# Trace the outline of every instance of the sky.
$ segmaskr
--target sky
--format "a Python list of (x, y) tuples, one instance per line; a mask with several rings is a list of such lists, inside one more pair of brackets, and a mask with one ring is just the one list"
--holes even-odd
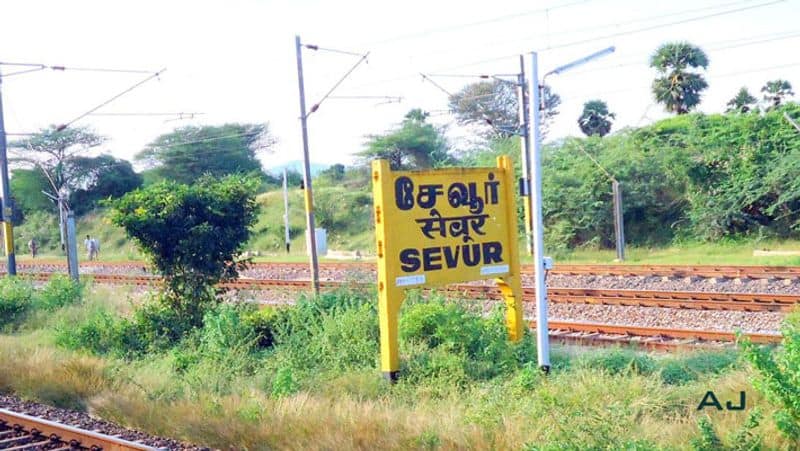
[[(706, 50), (710, 63), (705, 75), (709, 85), (698, 110), (708, 113), (723, 112), (727, 101), (744, 85), (757, 97), (766, 80), (783, 78), (800, 87), (800, 0), (677, 0), (666, 2), (627, 0), (362, 1), (346, 0), (110, 1), (5, 0), (0, 3), (0, 62), (25, 62), (81, 68), (135, 69), (163, 73), (100, 109), (96, 113), (203, 113), (190, 117), (89, 115), (74, 123), (89, 126), (108, 139), (99, 150), (128, 160), (161, 134), (184, 125), (217, 125), (232, 122), (267, 123), (278, 144), (260, 157), (266, 168), (302, 158), (295, 35), (308, 45), (369, 55), (307, 119), (312, 163), (351, 163), (369, 135), (383, 133), (399, 123), (407, 111), (416, 107), (432, 112), (431, 121), (446, 127), (454, 146), (464, 146), (465, 132), (447, 111), (447, 94), (420, 76), (425, 72), (446, 91), (455, 92), (484, 74), (514, 74), (520, 71), (519, 55), (525, 55), (525, 71), (530, 71), (530, 51), (538, 52), (539, 74), (612, 45), (616, 52), (567, 72), (547, 77), (547, 83), (563, 100), (547, 139), (581, 135), (576, 121), (586, 100), (603, 99), (617, 116), (612, 129), (646, 125), (669, 115), (653, 101), (649, 86), (656, 72), (648, 66), (649, 57), (661, 43), (686, 40)], [(29, 133), (52, 124), (67, 123), (149, 76), (144, 73), (47, 70), (2, 78), (2, 98), (7, 133)], [(303, 59), (307, 105), (317, 103), (360, 58), (352, 54), (305, 49)], [(377, 99), (340, 99), (333, 96), (401, 96), (401, 102), (386, 103)], [(0, 65), (6, 74), (23, 68)]]

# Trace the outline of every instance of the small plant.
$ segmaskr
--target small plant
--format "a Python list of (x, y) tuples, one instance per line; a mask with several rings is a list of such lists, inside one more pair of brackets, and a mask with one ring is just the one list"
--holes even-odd
[(34, 291), (31, 283), (18, 277), (5, 277), (0, 279), (0, 327), (17, 324), (23, 319), (30, 308), (32, 304), (32, 299)]
[(652, 357), (642, 353), (627, 349), (619, 348), (593, 353), (585, 358), (584, 365), (590, 368), (602, 369), (612, 374), (622, 374), (628, 372), (645, 375), (650, 374), (655, 370), (656, 364)]
[(292, 370), (287, 367), (281, 367), (277, 372), (272, 385), (272, 397), (281, 397), (291, 395), (295, 393), (299, 390), (299, 385), (295, 379)]
[(82, 297), (83, 285), (75, 282), (65, 275), (56, 274), (52, 276), (48, 282), (37, 294), (35, 306), (45, 310), (54, 310), (65, 306), (74, 304), (80, 301)]
[(719, 436), (708, 418), (704, 417), (698, 420), (699, 435), (690, 441), (693, 450), (698, 451), (754, 451), (762, 449), (762, 436), (753, 432), (758, 427), (762, 416), (758, 409), (754, 409), (749, 415), (744, 425), (738, 430), (730, 436), (728, 442), (731, 445), (726, 445)]
[(759, 373), (754, 382), (755, 387), (766, 395), (767, 399), (777, 404), (779, 408), (774, 417), (778, 429), (797, 446), (800, 446), (800, 312), (795, 312), (786, 317), (782, 330), (782, 350), (779, 351), (768, 347), (759, 347), (745, 339), (742, 343), (745, 357)]

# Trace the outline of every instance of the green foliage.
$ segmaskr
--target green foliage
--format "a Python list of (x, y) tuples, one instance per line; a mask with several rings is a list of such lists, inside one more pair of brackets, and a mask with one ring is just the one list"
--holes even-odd
[(15, 229), (15, 245), (17, 248), (17, 253), (28, 253), (27, 242), (33, 238), (38, 243), (39, 253), (50, 251), (60, 251), (60, 237), (58, 223), (58, 217), (56, 213), (45, 211), (36, 211), (26, 215), (24, 223)]
[(179, 183), (190, 184), (202, 176), (207, 174), (218, 178), (233, 174), (245, 175), (262, 173), (262, 168), (257, 156), (260, 150), (271, 148), (275, 141), (271, 135), (267, 124), (241, 124), (233, 123), (220, 126), (189, 126), (178, 128), (169, 133), (160, 136), (134, 157), (136, 160), (145, 162), (151, 167), (157, 167), (158, 176)]
[[(507, 374), (535, 358), (535, 343), (528, 334), (518, 343), (508, 342), (503, 309), (496, 309), (487, 319), (465, 310), (463, 306), (438, 299), (434, 299), (426, 302), (410, 303), (402, 310), (400, 318), (400, 336), (404, 342), (411, 344), (413, 352), (406, 363), (407, 376), (411, 381), (445, 377), (457, 383), (472, 379), (490, 379), (501, 374)], [(413, 347), (415, 343), (423, 346)]]
[(130, 162), (115, 158), (110, 155), (101, 155), (97, 157), (74, 157), (70, 163), (76, 181), (77, 189), (70, 193), (69, 202), (72, 209), (76, 214), (81, 215), (95, 208), (101, 200), (109, 198), (117, 198), (141, 186), (143, 181), (142, 177), (134, 171)]
[(685, 177), (680, 174), (682, 155), (665, 152), (648, 152), (635, 144), (636, 140), (626, 132), (603, 138), (568, 139), (559, 146), (545, 148), (543, 163), (543, 212), (545, 220), (546, 246), (554, 253), (581, 245), (593, 245), (597, 247), (614, 247), (614, 237), (612, 183), (608, 176), (592, 159), (596, 161), (621, 184), (626, 241), (631, 244), (652, 244), (663, 243), (673, 238), (675, 230), (669, 227), (681, 218)]
[(581, 130), (586, 136), (598, 136), (602, 137), (611, 132), (612, 121), (615, 117), (614, 113), (609, 112), (607, 104), (601, 100), (593, 100), (585, 103), (581, 115), (578, 119), (578, 123)]
[(393, 170), (414, 168), (419, 169), (444, 166), (451, 162), (443, 132), (427, 122), (428, 113), (415, 109), (408, 112), (400, 125), (393, 130), (383, 135), (370, 135), (365, 149), (357, 154), (368, 161), (374, 159), (388, 159)]
[(708, 65), (708, 58), (703, 50), (687, 42), (665, 43), (658, 48), (651, 58), (650, 65), (658, 70), (659, 76), (653, 81), (652, 90), (657, 102), (665, 104), (666, 110), (678, 114), (686, 114), (700, 103), (702, 91), (709, 86), (702, 75), (688, 70), (690, 69), (701, 68), (706, 69)]
[(220, 281), (236, 278), (243, 263), (235, 259), (250, 235), (250, 228), (255, 221), (257, 210), (254, 191), (258, 181), (238, 176), (229, 176), (220, 180), (204, 177), (191, 186), (170, 182), (164, 182), (131, 192), (112, 204), (111, 222), (125, 229), (149, 258), (157, 270), (165, 279), (165, 295), (161, 298), (181, 316), (194, 325), (199, 325), (207, 307), (216, 301), (213, 286)]
[(734, 352), (714, 352), (710, 351), (706, 352), (702, 352), (693, 353), (683, 358), (669, 358), (659, 363), (661, 364), (660, 375), (663, 382), (672, 385), (681, 385), (698, 379), (701, 375), (712, 374), (718, 374), (733, 367), (737, 362), (739, 358), (738, 354)]
[(788, 97), (790, 97), (794, 95), (791, 84), (787, 80), (778, 79), (769, 81), (761, 88), (761, 92), (764, 93), (763, 100), (768, 103), (768, 110), (774, 109), (784, 103)]
[(60, 130), (54, 125), (48, 128), (41, 129), (38, 133), (24, 139), (13, 141), (8, 143), (9, 148), (18, 149), (21, 156), (14, 158), (12, 162), (36, 167), (45, 174), (45, 178), (48, 182), (46, 190), (54, 197), (64, 188), (71, 192), (89, 183), (81, 166), (78, 162), (82, 154), (102, 144), (106, 139), (96, 134), (88, 127), (69, 127)]
[(782, 331), (782, 349), (777, 349), (757, 346), (745, 339), (742, 345), (744, 355), (756, 370), (758, 374), (754, 382), (755, 387), (766, 395), (767, 399), (779, 406), (774, 418), (779, 430), (789, 439), (793, 441), (795, 446), (800, 446), (800, 313), (796, 312), (791, 314), (786, 318)]
[(728, 445), (718, 435), (707, 416), (698, 420), (699, 435), (691, 439), (690, 443), (694, 451), (756, 451), (762, 449), (762, 443), (763, 439), (761, 435), (754, 433), (754, 431), (759, 425), (762, 415), (758, 409), (754, 409), (749, 414), (746, 421), (739, 430), (734, 433), (727, 441)]
[(296, 393), (299, 389), (299, 385), (295, 379), (290, 368), (283, 367), (278, 369), (272, 385), (272, 396), (277, 397), (282, 397)]
[(18, 168), (11, 171), (10, 189), (14, 196), (17, 202), (17, 206), (22, 210), (26, 217), (35, 212), (56, 212), (55, 204), (42, 193), (42, 191), (51, 192), (50, 184), (41, 169), (28, 169)]
[(746, 87), (742, 87), (737, 93), (738, 94), (726, 104), (727, 106), (726, 113), (746, 113), (756, 108), (757, 99), (749, 93)]
[(171, 348), (194, 328), (193, 324), (160, 301), (152, 299), (134, 310), (133, 316), (129, 318), (121, 318), (102, 308), (93, 310), (84, 322), (78, 325), (65, 323), (58, 327), (56, 340), (59, 345), (76, 350), (84, 350), (96, 355), (109, 355), (129, 359), (140, 357), (151, 351), (161, 351)]
[(32, 284), (30, 282), (19, 277), (4, 277), (0, 279), (0, 328), (19, 323), (25, 316), (32, 305), (32, 301), (34, 292)]
[(275, 348), (277, 361), (285, 362), (292, 368), (303, 371), (316, 371), (373, 368), (378, 354), (378, 323), (376, 307), (367, 293), (344, 290), (335, 292), (322, 294), (313, 298), (302, 298), (294, 308), (280, 311), (280, 318), (276, 319)]
[[(487, 137), (511, 138), (519, 125), (518, 95), (516, 86), (506, 81), (495, 80), (478, 82), (467, 85), (449, 98), (449, 109), (454, 113), (459, 124), (476, 126), (480, 134)], [(554, 93), (548, 85), (542, 89), (543, 103), (544, 107), (541, 114), (540, 129), (542, 136), (546, 136), (548, 128), (555, 116), (559, 113), (557, 109), (561, 102), (560, 96)]]
[(620, 374), (629, 373), (647, 375), (653, 373), (656, 369), (657, 365), (653, 358), (645, 354), (628, 349), (618, 348), (614, 348), (606, 350), (602, 350), (585, 355), (581, 362), (584, 367), (599, 369), (606, 371), (610, 374)]
[(55, 274), (51, 276), (48, 282), (42, 289), (38, 291), (35, 301), (35, 307), (45, 310), (53, 310), (77, 303), (81, 301), (84, 287), (83, 284), (74, 281), (66, 275)]

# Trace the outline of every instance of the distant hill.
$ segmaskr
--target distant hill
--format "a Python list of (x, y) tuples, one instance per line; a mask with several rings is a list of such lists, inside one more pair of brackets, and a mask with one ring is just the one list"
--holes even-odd
[[(269, 167), (265, 170), (271, 174), (278, 175), (282, 174), (283, 170), (286, 169), (290, 171), (294, 171), (302, 174), (303, 170), (303, 160), (294, 160), (292, 161), (286, 162), (279, 165)], [(312, 177), (317, 175), (320, 172), (326, 169), (330, 166), (329, 164), (315, 163), (311, 163), (311, 171)]]

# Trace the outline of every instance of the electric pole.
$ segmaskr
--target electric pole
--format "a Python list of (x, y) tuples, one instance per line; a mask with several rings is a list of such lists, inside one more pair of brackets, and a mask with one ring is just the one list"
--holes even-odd
[[(7, 257), (7, 272), (10, 277), (16, 275), (16, 264), (14, 248), (12, 217), (10, 190), (8, 172), (7, 149), (7, 144), (2, 105), (2, 94), (0, 93), (0, 194), (2, 198), (0, 205), (2, 212), (0, 212), (0, 219), (2, 219), (5, 250)], [(2, 87), (2, 74), (0, 74), (0, 91)]]
[(306, 222), (308, 237), (311, 277), (312, 287), (315, 294), (319, 294), (319, 273), (316, 243), (316, 236), (314, 212), (311, 176), (307, 126), (307, 120), (302, 63), (302, 48), (300, 36), (296, 35), (295, 39), (296, 47), (297, 66), (300, 104), (300, 117), (303, 143), (304, 163), (304, 170), (303, 174), (304, 186), (304, 196), (306, 215)]
[(285, 213), (284, 215), (285, 237), (285, 245), (287, 254), (290, 253), (290, 242), (289, 219), (289, 210), (288, 193), (287, 174), (287, 170), (288, 169), (284, 168), (283, 173), (283, 192)]
[(624, 228), (622, 202), (622, 190), (620, 184), (616, 179), (612, 179), (613, 203), (614, 220), (616, 243), (617, 260), (624, 261), (625, 257), (625, 247)]
[(518, 79), (519, 119), (521, 123), (521, 166), (520, 193), (523, 200), (524, 217), (526, 236), (526, 247), (529, 255), (533, 255), (532, 224), (531, 203), (529, 199), (531, 194), (531, 178), (530, 169), (531, 165), (530, 144), (529, 107), (529, 99), (525, 75), (525, 67), (524, 56), (520, 55), (520, 71)]
[(536, 309), (537, 346), (539, 367), (547, 374), (550, 368), (547, 289), (545, 281), (542, 200), (541, 148), (540, 117), (541, 102), (540, 97), (540, 87), (538, 77), (538, 56), (536, 52), (531, 52), (531, 81), (528, 86), (530, 94), (531, 137), (533, 142), (531, 164), (531, 190), (529, 200), (532, 219), (532, 235)]

